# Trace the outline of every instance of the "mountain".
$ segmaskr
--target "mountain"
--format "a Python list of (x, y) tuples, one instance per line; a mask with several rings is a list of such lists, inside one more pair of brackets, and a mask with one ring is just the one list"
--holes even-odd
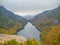
[[(59, 21), (60, 23), (60, 6), (56, 8), (51, 10), (45, 11), (44, 12), (37, 15), (32, 19), (32, 23), (36, 25), (36, 26), (43, 26), (49, 24), (53, 25), (58, 23)], [(37, 27), (37, 28), (38, 28), (39, 27)], [(40, 31), (41, 31), (41, 30), (40, 29)]]
[(25, 18), (27, 22), (31, 22), (31, 20), (36, 16), (31, 15), (27, 15), (23, 17)]
[(17, 19), (21, 21), (19, 22), (22, 22), (25, 26), (27, 23), (27, 22), (26, 18), (22, 17), (23, 16), (16, 15)]
[(24, 18), (29, 19), (33, 19), (35, 17), (32, 15), (26, 15), (28, 16), (24, 16)]
[(20, 16), (19, 16), (8, 10), (4, 7), (2, 6), (0, 6), (0, 33), (12, 34), (16, 34), (17, 32), (18, 31), (23, 28), (24, 28), (24, 26), (26, 23), (25, 18), (23, 18)]
[[(58, 45), (60, 44), (59, 41), (60, 43), (59, 38), (60, 40), (59, 36), (60, 38), (59, 34), (60, 36), (60, 6), (56, 8), (51, 10), (44, 11), (44, 12), (37, 15), (32, 19), (32, 23), (36, 26), (37, 30), (38, 28), (40, 32), (40, 41), (41, 41), (43, 45)], [(52, 43), (53, 43), (54, 44), (52, 44)]]

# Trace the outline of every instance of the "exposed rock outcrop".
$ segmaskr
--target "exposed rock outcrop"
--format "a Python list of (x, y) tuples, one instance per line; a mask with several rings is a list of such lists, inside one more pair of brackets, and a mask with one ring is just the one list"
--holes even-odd
[(4, 43), (4, 41), (8, 41), (12, 39), (14, 39), (19, 42), (22, 43), (23, 43), (28, 40), (22, 36), (14, 35), (10, 35), (4, 34), (0, 34), (0, 42)]

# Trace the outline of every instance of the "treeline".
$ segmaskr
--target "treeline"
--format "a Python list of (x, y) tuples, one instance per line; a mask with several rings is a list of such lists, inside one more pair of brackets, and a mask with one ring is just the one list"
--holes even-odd
[[(0, 27), (0, 33), (3, 33), (3, 34), (16, 34), (19, 31), (19, 29), (22, 29), (23, 25), (21, 23), (18, 22), (11, 27), (9, 28), (3, 28), (3, 25), (2, 28)], [(0, 26), (1, 26), (1, 25)]]
[(42, 30), (41, 35), (40, 40), (41, 38), (40, 42), (42, 42), (42, 45), (60, 45), (60, 24), (58, 24), (54, 26), (49, 27), (52, 28), (48, 31), (43, 31)]
[(7, 42), (5, 41), (4, 43), (0, 42), (0, 45), (39, 45), (39, 43), (34, 39), (29, 39), (23, 43), (18, 42), (14, 39), (11, 40)]

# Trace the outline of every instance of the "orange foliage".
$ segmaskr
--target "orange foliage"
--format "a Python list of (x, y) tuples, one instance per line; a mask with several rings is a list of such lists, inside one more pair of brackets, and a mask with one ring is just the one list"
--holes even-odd
[(60, 26), (52, 26), (52, 30), (48, 33), (47, 32), (46, 39), (46, 43), (52, 45), (60, 45), (60, 39), (59, 41), (60, 37)]

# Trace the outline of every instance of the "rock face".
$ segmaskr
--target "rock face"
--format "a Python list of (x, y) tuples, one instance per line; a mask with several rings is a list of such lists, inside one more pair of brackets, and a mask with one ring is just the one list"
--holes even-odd
[(27, 39), (21, 36), (15, 35), (10, 35), (4, 34), (0, 34), (0, 42), (4, 43), (4, 41), (8, 41), (12, 39), (14, 39), (19, 42), (21, 43), (25, 43), (23, 42), (27, 41)]

